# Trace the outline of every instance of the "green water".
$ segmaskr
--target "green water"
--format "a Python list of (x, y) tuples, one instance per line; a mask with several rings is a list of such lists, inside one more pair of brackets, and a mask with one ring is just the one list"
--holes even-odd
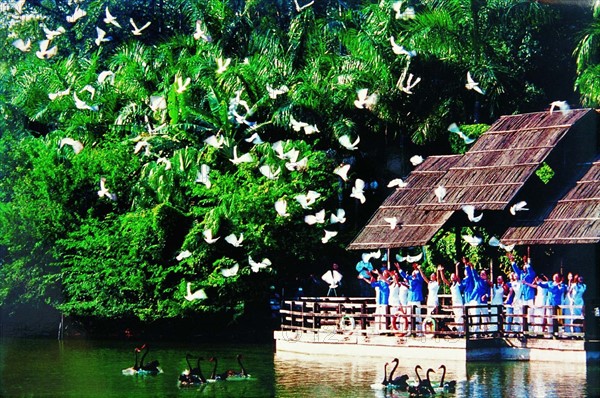
[[(134, 364), (133, 348), (142, 342), (89, 341), (85, 340), (63, 341), (36, 339), (0, 339), (0, 397), (287, 397), (380, 397), (407, 396), (406, 394), (375, 390), (370, 385), (383, 379), (383, 364), (392, 358), (358, 358), (274, 353), (272, 345), (187, 343), (183, 344), (154, 342), (146, 360), (158, 359), (164, 372), (156, 376), (125, 376), (120, 371)], [(457, 392), (446, 396), (469, 397), (600, 397), (600, 367), (557, 363), (471, 363), (446, 363), (448, 370), (446, 380), (458, 380)], [(215, 356), (219, 359), (219, 371), (238, 367), (235, 358), (238, 353), (243, 354), (244, 364), (252, 376), (252, 380), (215, 382), (198, 388), (182, 389), (177, 386), (178, 375), (187, 368), (185, 357), (187, 352), (207, 358)], [(405, 373), (414, 376), (414, 366), (418, 363), (424, 367), (438, 369), (439, 364), (434, 361), (401, 360), (396, 376)], [(210, 374), (213, 365), (206, 360), (200, 364), (205, 374)], [(432, 373), (432, 379), (441, 375)]]

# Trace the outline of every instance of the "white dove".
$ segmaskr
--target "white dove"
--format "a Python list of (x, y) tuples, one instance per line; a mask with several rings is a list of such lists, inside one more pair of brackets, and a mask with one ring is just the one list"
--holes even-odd
[(295, 120), (293, 116), (290, 116), (290, 125), (294, 131), (298, 131), (298, 132), (308, 126), (309, 126), (309, 124), (305, 122), (302, 122)]
[(253, 133), (250, 137), (243, 139), (247, 142), (257, 145), (264, 143), (264, 142), (261, 138), (258, 133)]
[(397, 189), (406, 187), (408, 184), (400, 178), (395, 178), (397, 179), (392, 179), (386, 186), (390, 188), (397, 187)]
[(238, 164), (251, 162), (254, 160), (251, 154), (249, 153), (243, 154), (242, 156), (238, 156), (237, 151), (237, 145), (233, 147), (233, 158), (229, 159), (233, 164), (238, 165)]
[(379, 259), (381, 256), (381, 250), (374, 252), (363, 253), (361, 256), (363, 262), (369, 262), (371, 258)]
[(219, 58), (216, 58), (217, 67), (216, 72), (217, 74), (221, 74), (225, 72), (227, 68), (230, 64), (231, 62), (231, 58), (226, 58), (224, 61), (221, 57), (217, 57)]
[(112, 41), (110, 40), (112, 39), (104, 37), (106, 36), (106, 32), (102, 29), (98, 27), (96, 27), (97, 34), (97, 38), (95, 39), (95, 43), (98, 47), (99, 46), (104, 42), (107, 42)]
[(190, 301), (197, 300), (203, 300), (207, 298), (207, 296), (204, 290), (200, 289), (193, 293), (191, 291), (191, 282), (187, 282), (187, 294), (184, 296), (186, 300)]
[(57, 29), (55, 30), (51, 30), (45, 26), (43, 26), (43, 29), (47, 39), (51, 41), (52, 40), (57, 37), (66, 32), (65, 28), (61, 26)]
[(339, 232), (335, 231), (324, 230), (324, 235), (321, 240), (323, 244), (325, 244), (329, 242), (329, 240), (330, 240), (337, 235), (339, 234), (337, 233)]
[(150, 150), (151, 146), (149, 142), (144, 140), (139, 140), (141, 141), (137, 142), (134, 148), (134, 154), (136, 154), (140, 153), (143, 148), (144, 150), (144, 154), (145, 156), (149, 156), (151, 154)]
[(239, 269), (239, 264), (236, 264), (230, 268), (226, 268), (221, 270), (221, 273), (225, 278), (234, 276), (238, 273)]
[(512, 251), (513, 250), (515, 245), (505, 245), (499, 241), (496, 237), (492, 237), (488, 242), (489, 245), (495, 247), (499, 247), (503, 249), (508, 252)]
[(366, 200), (366, 196), (365, 198), (364, 193), (365, 182), (361, 179), (356, 179), (354, 187), (352, 187), (352, 190), (350, 196), (360, 200), (361, 204), (364, 204)]
[(99, 197), (106, 197), (111, 200), (116, 202), (117, 198), (117, 195), (109, 192), (105, 185), (106, 179), (105, 177), (101, 177), (100, 180), (100, 190), (97, 192)]
[(58, 50), (57, 46), (51, 47), (53, 48), (48, 49), (50, 42), (49, 40), (43, 40), (39, 42), (40, 51), (36, 51), (36, 56), (41, 59), (47, 59), (51, 58), (56, 55)]
[(65, 145), (67, 145), (71, 146), (75, 154), (78, 154), (84, 147), (82, 143), (81, 142), (68, 137), (61, 139), (60, 144), (60, 148), (61, 148)]
[(467, 73), (467, 82), (464, 86), (469, 90), (473, 90), (483, 95), (485, 94), (484, 90), (483, 90), (479, 87), (479, 83), (474, 81), (469, 71)]
[(111, 14), (109, 10), (108, 6), (106, 6), (105, 11), (105, 18), (102, 20), (107, 24), (111, 24), (117, 27), (122, 28), (122, 27), (118, 22)]
[(219, 240), (221, 238), (219, 237), (213, 237), (212, 230), (208, 229), (203, 231), (203, 235), (204, 239), (208, 244), (212, 244)]
[(179, 95), (180, 94), (187, 90), (187, 89), (191, 82), (191, 78), (187, 77), (185, 81), (183, 81), (182, 77), (178, 74), (175, 80), (176, 91)]
[(229, 243), (235, 247), (240, 247), (242, 246), (243, 238), (243, 234), (240, 234), (240, 236), (238, 239), (233, 233), (223, 238), (226, 240), (225, 241)]
[(558, 107), (562, 114), (566, 114), (570, 111), (570, 107), (568, 103), (565, 101), (554, 101), (549, 105), (551, 105), (550, 110), (549, 112), (552, 114), (555, 108)]
[(404, 11), (400, 13), (397, 11), (396, 15), (396, 19), (400, 19), (404, 20), (413, 19), (415, 18), (415, 11), (413, 7), (412, 6), (408, 6)]
[(292, 160), (288, 162), (286, 162), (285, 166), (288, 170), (292, 171), (294, 170), (301, 171), (306, 169), (308, 164), (308, 157), (305, 157), (298, 161)]
[(88, 105), (85, 101), (81, 100), (77, 97), (76, 93), (73, 93), (74, 102), (77, 109), (85, 110), (98, 111), (99, 109), (98, 105)]
[(209, 176), (210, 168), (207, 164), (202, 164), (199, 171), (197, 172), (197, 176), (195, 180), (196, 183), (201, 183), (205, 185), (207, 189), (211, 188), (212, 184)]
[(12, 42), (12, 45), (18, 49), (23, 52), (29, 52), (31, 49), (31, 40), (29, 39), (28, 38), (26, 42), (21, 39), (17, 39)]
[(330, 222), (331, 224), (340, 223), (345, 223), (346, 219), (345, 214), (345, 210), (341, 208), (338, 208), (335, 213), (332, 213), (330, 217)]
[(338, 140), (341, 145), (345, 148), (349, 150), (356, 150), (357, 146), (360, 141), (360, 137), (358, 135), (356, 139), (352, 144), (348, 135), (342, 135)]
[(361, 89), (357, 91), (358, 99), (353, 102), (355, 106), (360, 109), (372, 109), (373, 106), (376, 105), (378, 98), (377, 94), (368, 95), (368, 89), (364, 88), (366, 89)]
[(467, 145), (472, 143), (476, 140), (473, 138), (471, 138), (465, 135), (459, 128), (456, 123), (452, 123), (448, 128), (448, 131), (458, 134), (458, 135), (464, 142)]
[(478, 222), (482, 219), (483, 213), (482, 213), (478, 216), (474, 216), (475, 208), (473, 205), (462, 205), (462, 210), (467, 214), (468, 218), (471, 222)]
[(398, 220), (399, 221), (397, 217), (386, 217), (385, 216), (384, 221), (388, 222), (391, 230), (395, 229), (398, 224)]
[(312, 135), (312, 134), (320, 132), (320, 131), (316, 125), (317, 124), (312, 124), (314, 125), (308, 125), (304, 126), (304, 133), (307, 135)]
[(259, 272), (260, 270), (261, 269), (266, 268), (272, 265), (271, 261), (267, 258), (264, 258), (261, 262), (257, 262), (252, 259), (249, 255), (248, 260), (248, 261), (250, 265), (253, 272)]
[(102, 71), (98, 76), (97, 80), (98, 84), (102, 84), (106, 81), (110, 82), (111, 85), (114, 84), (115, 78), (115, 73), (109, 70), (105, 70), (107, 71)]
[(418, 155), (414, 155), (409, 159), (412, 165), (415, 166), (419, 165), (419, 164), (423, 163), (424, 159), (422, 156)]
[(444, 199), (446, 195), (447, 191), (445, 187), (440, 185), (434, 191), (435, 194), (439, 203), (445, 202), (444, 201)]
[(67, 90), (61, 90), (54, 93), (49, 93), (48, 95), (50, 100), (54, 100), (57, 98), (65, 96), (70, 94), (70, 88), (65, 89)]
[(157, 111), (166, 109), (167, 105), (165, 97), (161, 96), (151, 96), (149, 100), (149, 105), (152, 111), (155, 112)]
[(308, 209), (312, 208), (310, 206), (315, 203), (316, 199), (320, 197), (322, 195), (321, 194), (315, 191), (309, 190), (306, 195), (302, 194), (297, 195), (296, 194), (295, 199), (299, 202), (303, 209)]
[(321, 224), (325, 222), (325, 209), (322, 209), (322, 210), (313, 215), (309, 215), (305, 216), (304, 221), (309, 225), (313, 225), (317, 223)]
[(266, 165), (264, 165), (259, 167), (259, 169), (260, 173), (269, 179), (275, 180), (275, 179), (279, 178), (279, 176), (281, 172), (281, 168), (279, 167), (275, 170), (273, 166)]
[(407, 262), (411, 263), (418, 262), (422, 259), (423, 255), (422, 251), (421, 253), (418, 254), (413, 256), (409, 255), (408, 254), (405, 258)]
[(164, 164), (165, 166), (165, 170), (170, 170), (172, 166), (171, 162), (168, 158), (164, 157), (159, 157), (156, 161), (157, 164)]
[(390, 37), (390, 42), (392, 46), (392, 50), (395, 54), (400, 55), (404, 55), (409, 58), (416, 56), (416, 51), (412, 50), (410, 51), (406, 50), (403, 46), (397, 44), (393, 36)]
[(348, 164), (341, 164), (334, 169), (333, 173), (339, 176), (343, 181), (347, 181), (349, 179), (348, 178), (347, 174), (351, 166)]
[(282, 86), (276, 89), (275, 89), (268, 83), (267, 82), (266, 87), (268, 94), (271, 99), (275, 99), (280, 95), (285, 93), (289, 91), (289, 89), (286, 85), (282, 85)]
[(217, 137), (216, 135), (211, 135), (204, 140), (205, 143), (212, 146), (217, 149), (221, 149), (223, 146), (225, 142), (225, 138), (221, 135)]
[(212, 38), (206, 31), (203, 27), (202, 25), (203, 25), (201, 20), (197, 20), (195, 26), (195, 31), (193, 35), (194, 39), (198, 40), (202, 39), (207, 42), (211, 42)]
[(67, 16), (66, 18), (67, 22), (71, 23), (75, 23), (76, 22), (80, 19), (87, 15), (87, 12), (83, 10), (78, 6), (77, 6), (72, 15)]
[(150, 21), (149, 21), (140, 28), (138, 28), (135, 22), (131, 17), (130, 19), (130, 23), (133, 27), (134, 28), (132, 31), (133, 35), (139, 36), (142, 35), (142, 31), (149, 27), (151, 23)]
[(277, 201), (276, 201), (274, 206), (278, 216), (285, 217), (291, 216), (290, 215), (287, 211), (287, 202), (285, 199), (281, 199)]
[(466, 235), (462, 235), (463, 240), (464, 240), (472, 246), (477, 246), (481, 244), (482, 240), (482, 238), (474, 236)]
[(181, 252), (176, 256), (176, 260), (178, 261), (182, 261), (184, 259), (191, 257), (192, 253), (188, 250), (186, 250)]
[(300, 12), (304, 9), (308, 7), (309, 7), (314, 4), (314, 0), (313, 0), (306, 4), (302, 6), (300, 6), (297, 0), (294, 0), (296, 10), (298, 11), (296, 12)]
[(516, 212), (521, 211), (526, 211), (530, 209), (526, 208), (527, 204), (527, 202), (525, 201), (520, 201), (511, 206), (509, 210), (512, 215), (516, 215)]

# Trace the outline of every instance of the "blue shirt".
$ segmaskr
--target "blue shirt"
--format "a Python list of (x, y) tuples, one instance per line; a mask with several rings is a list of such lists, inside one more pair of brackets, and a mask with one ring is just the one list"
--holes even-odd
[(375, 288), (375, 287), (379, 287), (378, 302), (377, 304), (384, 305), (388, 305), (389, 303), (389, 291), (390, 291), (388, 283), (382, 280), (378, 280), (371, 283), (371, 286)]
[(553, 281), (549, 282), (538, 282), (537, 285), (547, 289), (550, 296), (549, 305), (556, 306), (561, 305), (562, 301), (562, 297), (567, 289), (567, 287), (561, 283), (562, 284), (557, 284)]
[[(517, 266), (516, 262), (513, 262), (512, 265), (513, 270), (517, 275), (520, 281), (530, 283), (528, 284), (533, 284), (535, 277), (535, 272), (531, 266), (528, 267), (526, 272)], [(521, 291), (521, 297), (523, 301), (532, 300), (535, 298), (536, 289), (524, 283), (522, 284)]]
[(408, 302), (423, 302), (423, 297), (422, 288), (424, 281), (420, 273), (417, 273), (416, 276), (408, 275), (403, 271), (399, 274), (407, 281), (409, 285), (408, 290), (409, 288), (407, 299)]

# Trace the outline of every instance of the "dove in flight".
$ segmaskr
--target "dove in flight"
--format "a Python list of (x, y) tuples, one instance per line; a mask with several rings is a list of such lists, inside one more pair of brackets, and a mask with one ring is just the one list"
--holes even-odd
[(268, 84), (267, 82), (266, 87), (268, 94), (271, 99), (276, 99), (277, 97), (278, 96), (288, 92), (290, 90), (289, 89), (286, 85), (282, 85), (282, 86), (276, 89), (272, 87), (269, 83)]
[(408, 184), (400, 178), (395, 178), (397, 179), (392, 179), (387, 185), (388, 188), (391, 188), (396, 187), (397, 189), (406, 187)]
[(313, 225), (317, 223), (321, 224), (325, 222), (325, 209), (322, 209), (322, 210), (313, 215), (309, 215), (305, 216), (304, 220), (306, 224), (311, 225)]
[(237, 238), (234, 234), (230, 234), (224, 238), (226, 242), (230, 243), (232, 246), (236, 247), (240, 247), (242, 246), (243, 238), (243, 234), (240, 234), (239, 238)]
[(178, 261), (182, 261), (184, 259), (191, 257), (192, 253), (188, 250), (186, 250), (181, 252), (176, 256), (176, 260)]
[(474, 236), (466, 235), (462, 235), (463, 240), (465, 240), (469, 245), (473, 246), (477, 246), (481, 244), (482, 240), (482, 238)]
[(526, 211), (530, 209), (526, 208), (527, 204), (527, 202), (525, 201), (520, 201), (518, 202), (512, 206), (511, 206), (509, 210), (512, 215), (516, 215), (516, 212), (521, 211)]
[(115, 80), (115, 73), (109, 70), (105, 70), (107, 71), (102, 71), (98, 76), (97, 80), (98, 84), (102, 84), (106, 81), (110, 82), (111, 85), (113, 85)]
[(94, 41), (97, 46), (100, 46), (103, 42), (107, 42), (112, 41), (110, 40), (112, 39), (104, 37), (106, 36), (106, 32), (102, 29), (98, 27), (96, 27), (97, 37)]
[(191, 291), (191, 282), (187, 282), (187, 294), (184, 296), (186, 300), (190, 301), (199, 300), (203, 300), (207, 298), (207, 296), (204, 290), (202, 289), (197, 290), (193, 294)]
[(151, 154), (150, 150), (151, 146), (149, 142), (144, 140), (139, 140), (141, 141), (137, 142), (134, 148), (134, 154), (136, 154), (140, 153), (143, 148), (144, 150), (144, 154), (145, 156), (149, 156)]
[(392, 51), (397, 55), (404, 55), (409, 58), (416, 56), (416, 51), (412, 50), (410, 51), (406, 50), (403, 46), (397, 44), (393, 36), (390, 37), (390, 42), (392, 46)]
[(217, 149), (221, 149), (223, 146), (225, 142), (225, 138), (221, 134), (218, 138), (216, 135), (211, 135), (204, 140), (205, 143)]
[(46, 36), (46, 39), (50, 40), (50, 41), (57, 37), (66, 32), (65, 28), (61, 26), (55, 30), (50, 29), (43, 25), (43, 29)]
[(352, 190), (350, 196), (360, 200), (361, 204), (365, 204), (366, 198), (364, 195), (364, 190), (365, 184), (364, 180), (360, 179), (356, 179), (355, 184), (352, 188)]
[(219, 58), (216, 58), (217, 67), (216, 72), (217, 74), (221, 74), (225, 72), (227, 68), (230, 64), (231, 62), (231, 58), (226, 58), (224, 61), (221, 57), (217, 57)]
[(350, 137), (347, 135), (342, 135), (338, 140), (341, 145), (345, 148), (349, 150), (356, 150), (357, 146), (360, 141), (359, 135), (353, 143), (350, 141)]
[(464, 86), (469, 90), (473, 90), (483, 95), (485, 94), (484, 90), (483, 90), (479, 87), (479, 83), (474, 80), (471, 75), (469, 71), (467, 71), (467, 82)]
[(77, 93), (73, 93), (74, 102), (77, 109), (85, 110), (98, 111), (99, 109), (98, 105), (89, 105), (84, 101), (78, 98), (76, 94)]
[(452, 123), (448, 128), (448, 131), (458, 134), (459, 137), (463, 140), (465, 144), (469, 145), (475, 141), (475, 139), (467, 136), (460, 130), (456, 123)]
[(333, 173), (339, 176), (343, 181), (347, 181), (349, 179), (348, 178), (347, 174), (351, 166), (348, 164), (341, 164), (334, 169)]
[(19, 38), (20, 39), (13, 40), (12, 45), (18, 49), (23, 52), (29, 52), (31, 49), (31, 40), (29, 39), (28, 38), (26, 42)]
[(51, 47), (53, 48), (48, 49), (50, 42), (49, 40), (43, 40), (39, 42), (40, 51), (36, 51), (36, 56), (41, 59), (49, 59), (53, 57), (57, 54), (58, 49), (57, 46)]
[(242, 156), (238, 156), (237, 150), (237, 146), (236, 144), (233, 148), (233, 158), (229, 159), (233, 164), (238, 165), (238, 164), (251, 162), (254, 160), (251, 154), (249, 153), (243, 154)]
[(266, 268), (272, 265), (271, 261), (268, 258), (264, 258), (261, 262), (257, 262), (252, 259), (250, 255), (248, 258), (249, 265), (250, 265), (253, 272), (258, 272), (262, 269)]
[(413, 19), (415, 18), (415, 13), (414, 8), (410, 6), (408, 7), (403, 11), (401, 11), (401, 9), (404, 3), (404, 1), (400, 0), (401, 1), (397, 1), (392, 4), (392, 9), (396, 12), (395, 19), (400, 19), (404, 20)]
[(72, 15), (68, 15), (66, 18), (67, 22), (71, 23), (75, 23), (76, 22), (80, 19), (87, 15), (87, 12), (83, 10), (78, 6), (77, 6)]
[(50, 100), (52, 101), (56, 99), (57, 98), (69, 95), (70, 93), (70, 88), (65, 89), (67, 90), (61, 90), (54, 93), (49, 93), (48, 95)]
[(187, 90), (191, 82), (191, 78), (189, 77), (184, 81), (183, 82), (183, 78), (179, 75), (178, 74), (175, 80), (176, 91), (179, 95), (180, 94)]
[(114, 201), (118, 200), (117, 199), (117, 195), (113, 193), (110, 193), (105, 184), (106, 182), (106, 178), (101, 176), (100, 181), (100, 190), (97, 192), (99, 197), (106, 197), (111, 200)]
[(338, 208), (335, 213), (332, 213), (330, 217), (330, 222), (331, 224), (340, 223), (345, 223), (346, 219), (345, 214), (345, 210), (341, 208)]
[(68, 137), (61, 139), (60, 144), (60, 148), (61, 148), (65, 145), (67, 145), (71, 146), (75, 154), (78, 154), (84, 147), (82, 143), (81, 142)]
[(197, 20), (195, 26), (195, 31), (193, 35), (194, 39), (198, 40), (202, 39), (207, 42), (212, 42), (212, 38), (203, 27), (202, 21), (201, 20)]
[(447, 191), (445, 187), (440, 185), (434, 191), (435, 194), (439, 203), (445, 202), (444, 201), (444, 199), (446, 195)]
[(478, 222), (482, 219), (483, 213), (482, 213), (478, 216), (474, 216), (475, 208), (473, 205), (462, 205), (462, 210), (467, 214), (468, 218), (471, 222)]
[(376, 105), (378, 98), (377, 94), (368, 95), (368, 89), (364, 88), (366, 89), (361, 89), (357, 91), (358, 99), (354, 101), (355, 108), (364, 109), (372, 109), (373, 106)]
[(172, 165), (170, 160), (168, 158), (164, 157), (159, 157), (156, 161), (157, 164), (164, 164), (165, 166), (165, 170), (170, 170)]
[(553, 113), (555, 108), (559, 108), (560, 112), (564, 115), (568, 113), (570, 111), (570, 107), (568, 103), (565, 101), (553, 101), (550, 105), (550, 114), (552, 114)]
[(254, 132), (250, 137), (244, 139), (246, 142), (251, 143), (255, 145), (258, 145), (264, 143), (264, 142), (261, 138), (258, 133)]
[(373, 258), (377, 259), (381, 258), (381, 250), (377, 250), (379, 251), (373, 252), (363, 253), (361, 256), (363, 262), (369, 262), (371, 258)]
[(212, 230), (208, 229), (203, 231), (203, 235), (204, 239), (208, 244), (212, 244), (219, 240), (221, 238), (219, 237), (213, 237)]
[(151, 96), (149, 100), (149, 105), (152, 111), (155, 112), (157, 111), (166, 109), (167, 105), (165, 97), (161, 96)]
[(290, 126), (291, 126), (293, 130), (298, 132), (308, 126), (309, 126), (309, 124), (305, 122), (298, 121), (292, 116), (290, 116)]
[(209, 176), (210, 168), (207, 164), (202, 164), (199, 171), (197, 172), (197, 176), (195, 180), (196, 183), (201, 183), (205, 185), (207, 189), (211, 188), (212, 184)]
[(279, 178), (279, 176), (281, 172), (281, 168), (279, 167), (275, 170), (273, 166), (266, 165), (264, 165), (259, 167), (259, 169), (260, 173), (269, 179), (275, 180), (275, 179)]
[(323, 244), (325, 244), (329, 242), (329, 240), (330, 240), (337, 235), (339, 234), (337, 233), (339, 232), (335, 231), (324, 230), (324, 235), (321, 240)]
[(237, 274), (239, 270), (239, 264), (236, 264), (230, 268), (225, 268), (221, 270), (221, 274), (225, 277), (227, 278), (230, 277), (237, 275)]
[(492, 237), (488, 242), (489, 245), (495, 247), (500, 247), (500, 248), (505, 250), (505, 251), (509, 252), (513, 250), (515, 245), (514, 244), (510, 245), (505, 245), (499, 241), (496, 237)]
[(285, 199), (281, 199), (277, 201), (276, 201), (274, 206), (278, 216), (283, 217), (287, 217), (291, 215), (287, 212), (287, 202)]
[(423, 253), (422, 252), (418, 254), (413, 256), (409, 255), (406, 256), (406, 261), (410, 263), (418, 262), (421, 261), (422, 257), (423, 257)]
[(116, 19), (116, 18), (112, 16), (109, 10), (108, 6), (106, 6), (105, 11), (105, 18), (102, 20), (107, 24), (111, 24), (117, 27), (122, 28), (122, 27)]
[(297, 12), (300, 12), (306, 8), (307, 8), (314, 4), (314, 0), (313, 0), (306, 4), (302, 6), (299, 5), (298, 0), (294, 0), (295, 6)]
[(392, 230), (395, 229), (398, 224), (398, 220), (399, 221), (397, 217), (387, 217), (383, 220), (387, 222)]
[(138, 28), (135, 22), (131, 17), (130, 19), (130, 23), (133, 27), (132, 33), (134, 34), (132, 35), (138, 36), (142, 35), (142, 31), (149, 27), (151, 23), (150, 21), (149, 21), (140, 28)]
[(419, 164), (423, 163), (424, 159), (422, 156), (418, 155), (414, 155), (409, 159), (412, 165), (415, 166), (419, 165)]

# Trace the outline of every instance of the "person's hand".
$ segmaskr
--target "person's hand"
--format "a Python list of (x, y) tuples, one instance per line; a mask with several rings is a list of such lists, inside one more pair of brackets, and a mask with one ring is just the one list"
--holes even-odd
[(442, 265), (438, 265), (437, 270), (439, 271), (443, 271), (444, 269)]

